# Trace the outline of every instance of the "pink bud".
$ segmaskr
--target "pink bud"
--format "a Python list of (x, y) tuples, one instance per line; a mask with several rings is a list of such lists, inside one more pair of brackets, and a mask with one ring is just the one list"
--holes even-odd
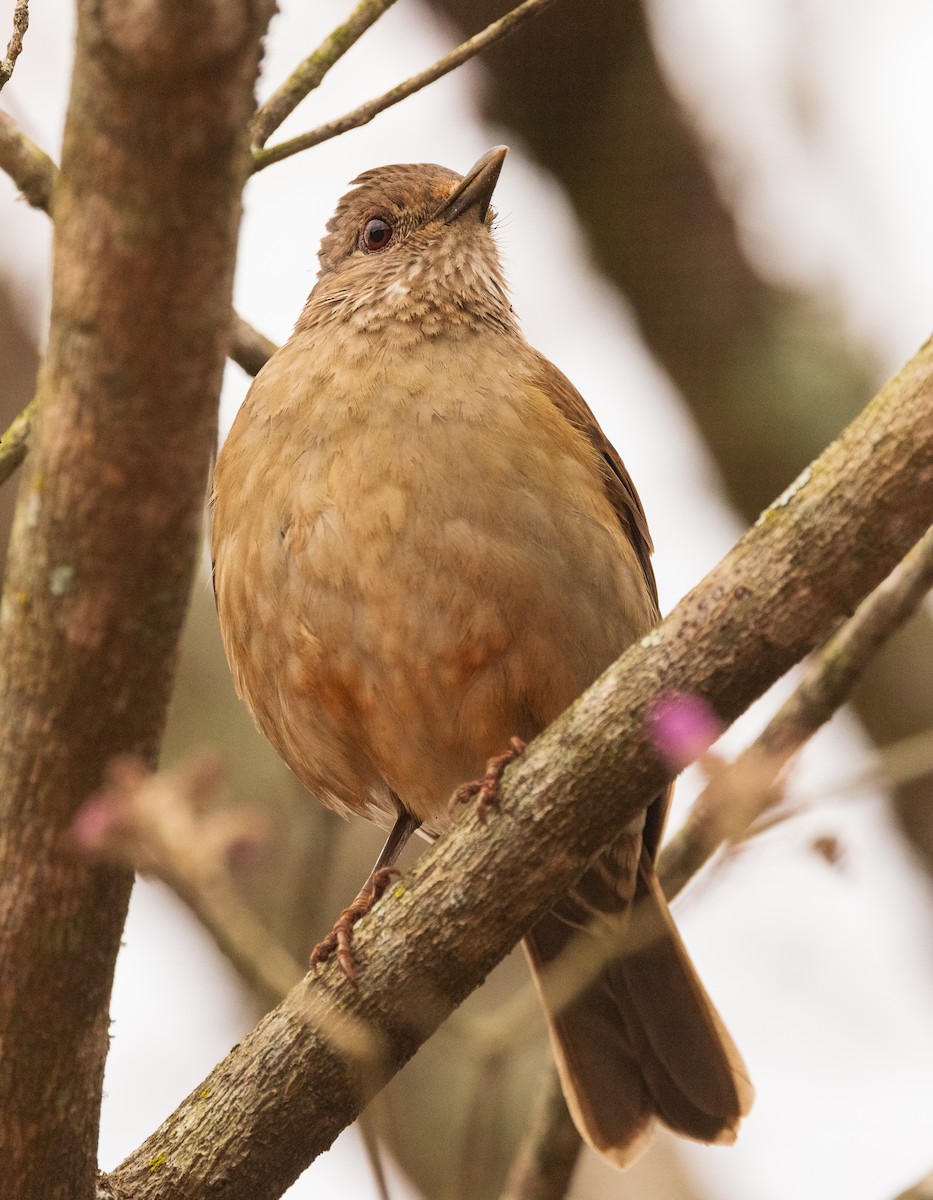
[(113, 830), (122, 823), (124, 815), (122, 808), (112, 792), (103, 790), (90, 797), (77, 811), (72, 819), (71, 832), (78, 844), (89, 850), (98, 850), (107, 843)]
[(723, 731), (723, 726), (709, 705), (702, 699), (689, 693), (673, 691), (658, 696), (650, 707), (647, 723), (649, 737), (663, 758), (679, 771), (705, 754)]

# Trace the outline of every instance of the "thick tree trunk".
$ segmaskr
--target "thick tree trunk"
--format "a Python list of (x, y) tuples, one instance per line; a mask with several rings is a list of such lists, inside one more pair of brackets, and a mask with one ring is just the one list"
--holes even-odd
[(95, 1190), (97, 1130), (112, 974), (131, 882), (127, 874), (85, 865), (68, 851), (64, 835), (75, 809), (100, 782), (105, 762), (122, 750), (154, 759), (161, 736), (177, 641), (196, 561), (206, 478), (214, 446), (217, 400), (229, 333), (233, 264), (260, 41), (272, 4), (84, 0), (79, 9), (78, 40), (61, 175), (57, 185), (52, 324), (39, 386), (41, 416), (23, 473), (0, 615), (4, 642), (0, 674), (0, 794), (3, 798), (0, 862), (0, 1130), (4, 1197), (87, 1200)]

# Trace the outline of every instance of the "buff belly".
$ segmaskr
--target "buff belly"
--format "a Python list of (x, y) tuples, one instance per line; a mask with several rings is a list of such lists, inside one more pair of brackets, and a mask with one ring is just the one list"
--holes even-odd
[(379, 406), (365, 409), (336, 397), (261, 427), (241, 413), (218, 463), (213, 541), (217, 600), (224, 640), (239, 690), (265, 734), (306, 786), (332, 807), (394, 818), (398, 801), (433, 830), (447, 821), (447, 798), (458, 783), (481, 774), (487, 759), (507, 747), (510, 735), (532, 738), (652, 622), (634, 558), (576, 433), (566, 426), (564, 453), (554, 454), (553, 429), (515, 409), (506, 396), (481, 397), (470, 410), (446, 408), (428, 379), (422, 393), (382, 386)]

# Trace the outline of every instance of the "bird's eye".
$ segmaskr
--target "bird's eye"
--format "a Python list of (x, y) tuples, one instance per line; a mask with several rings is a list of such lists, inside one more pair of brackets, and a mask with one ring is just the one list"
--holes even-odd
[(368, 220), (362, 230), (360, 238), (362, 248), (368, 251), (376, 251), (384, 249), (392, 239), (394, 231), (392, 224), (382, 217), (373, 217)]

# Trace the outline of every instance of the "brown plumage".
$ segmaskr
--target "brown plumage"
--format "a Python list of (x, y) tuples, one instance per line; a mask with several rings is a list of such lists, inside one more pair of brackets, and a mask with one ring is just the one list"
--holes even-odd
[[(525, 341), (511, 310), (491, 228), (489, 201), (506, 152), (498, 147), (464, 176), (430, 164), (385, 167), (365, 173), (338, 206), (322, 244), (320, 275), (291, 338), (257, 376), (217, 462), (211, 547), (223, 638), (238, 689), (267, 737), (308, 788), (338, 812), (359, 812), (393, 829), (377, 868), (389, 866), (415, 828), (438, 834), (449, 823), (448, 796), (516, 737), (532, 739), (659, 616), (645, 515), (624, 464), (569, 381)], [(573, 935), (608, 917), (632, 923), (631, 946), (561, 1012), (548, 1012), (551, 1035), (569, 1105), (583, 1136), (620, 1166), (638, 1156), (656, 1120), (702, 1141), (730, 1141), (752, 1098), (744, 1068), (695, 974), (665, 907), (652, 867), (669, 799), (665, 795), (603, 855), (525, 941), (536, 977)], [(330, 940), (350, 973), (349, 930), (385, 877), (377, 870)]]

